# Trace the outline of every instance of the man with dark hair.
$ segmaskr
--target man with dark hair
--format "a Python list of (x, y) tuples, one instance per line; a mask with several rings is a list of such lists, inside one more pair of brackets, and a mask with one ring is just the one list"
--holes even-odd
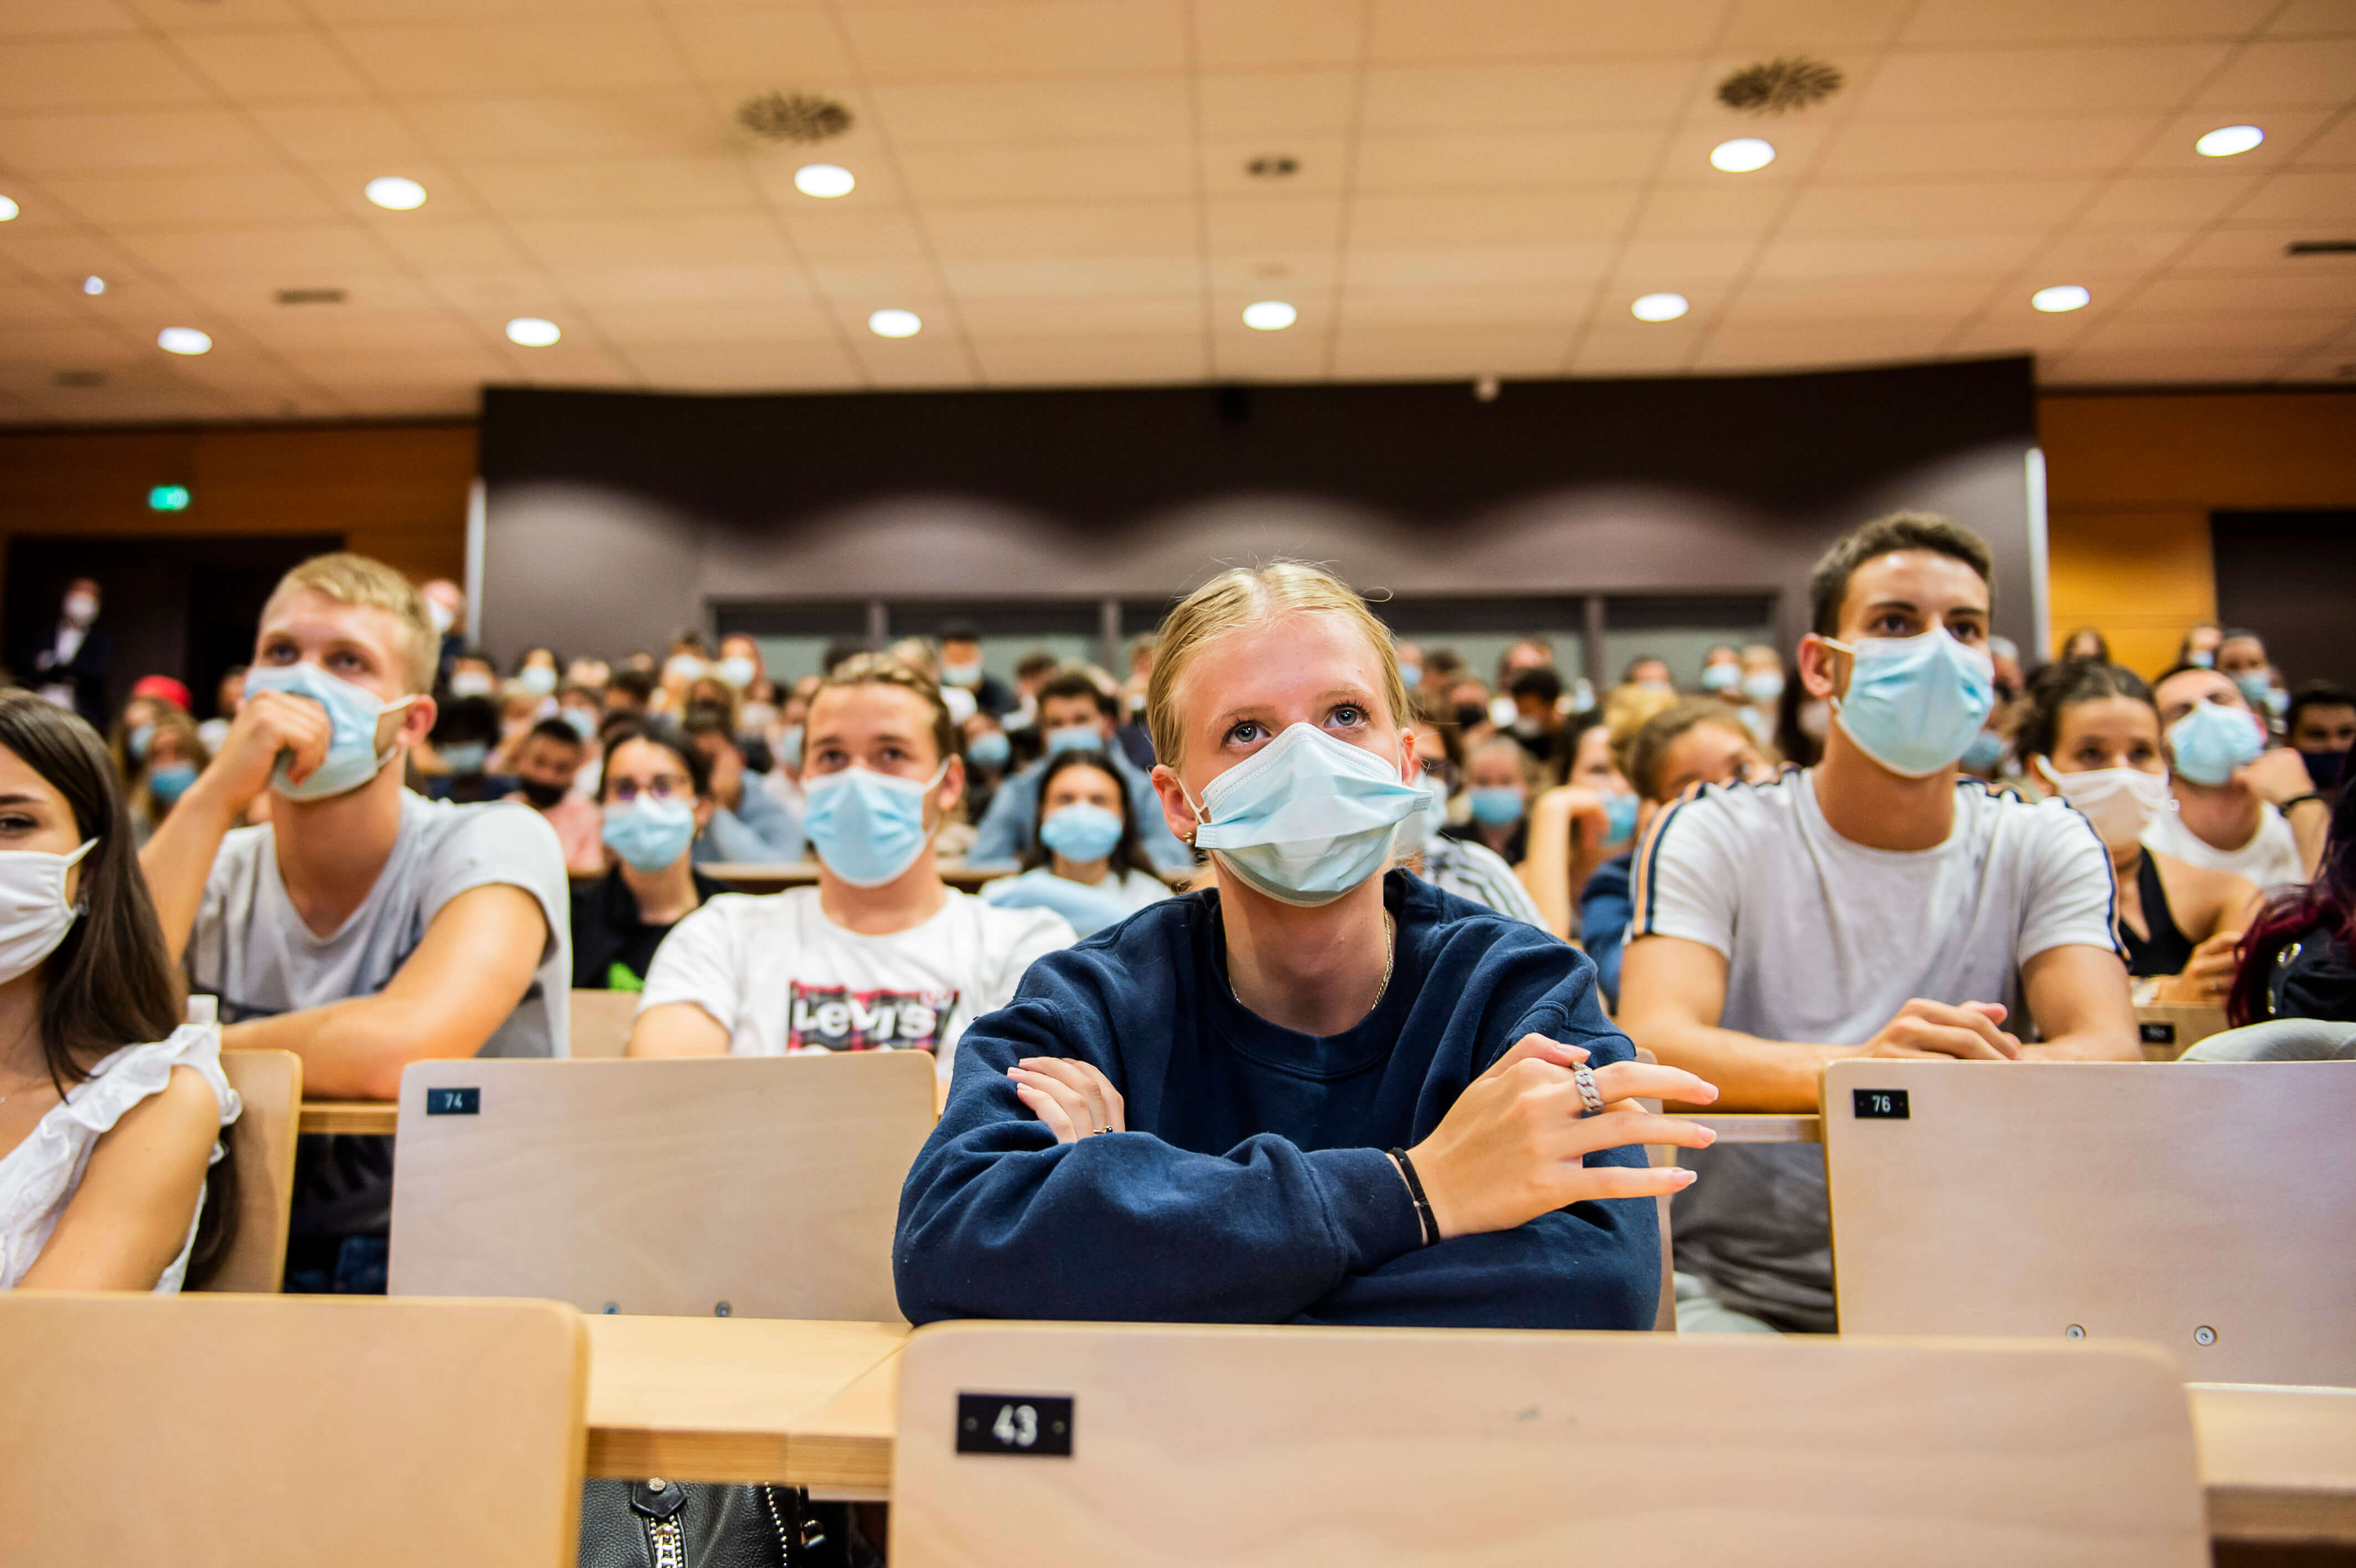
[(1015, 694), (1002, 682), (984, 670), (980, 636), (978, 627), (971, 622), (959, 620), (944, 623), (937, 632), (942, 686), (969, 690), (980, 710), (997, 718), (1013, 710), (1016, 705)]
[(105, 686), (112, 661), (112, 633), (96, 624), (101, 608), (101, 587), (95, 579), (81, 577), (69, 582), (61, 598), (59, 618), (47, 628), (20, 667), (34, 671), (33, 688), (52, 704), (78, 714), (102, 734), (106, 730)]
[(535, 723), (517, 750), (514, 762), (516, 790), (505, 798), (526, 805), (541, 816), (556, 832), (569, 876), (598, 876), (605, 870), (601, 815), (595, 804), (574, 789), (574, 781), (584, 763), (586, 743), (572, 724), (553, 717)]
[[(1141, 845), (1156, 865), (1169, 870), (1191, 866), (1193, 853), (1169, 832), (1149, 775), (1138, 770), (1114, 741), (1116, 702), (1086, 673), (1070, 669), (1045, 679), (1037, 693), (1037, 725), (1048, 754), (1066, 748), (1104, 751), (1128, 792)], [(1009, 775), (996, 790), (967, 858), (972, 865), (1016, 861), (1030, 849), (1036, 831), (1040, 789), (1045, 757)]]
[(2325, 683), (2310, 683), (2293, 697), (2285, 718), (2289, 744), (2302, 755), (2318, 792), (2336, 792), (2346, 777), (2346, 761), (2356, 742), (2356, 692)]
[(604, 693), (605, 720), (644, 716), (649, 709), (659, 683), (651, 672), (632, 667), (626, 667), (613, 673)]
[[(2086, 819), (2058, 800), (2032, 805), (1959, 775), (1958, 763), (1992, 709), (1990, 556), (1980, 539), (1944, 519), (1909, 512), (1867, 524), (1834, 544), (1811, 582), (1815, 630), (1799, 645), (1799, 679), (1835, 713), (1821, 763), (1767, 783), (1703, 785), (1658, 815), (1638, 852), (1618, 1019), (1637, 1045), (1719, 1085), (1723, 1109), (1815, 1111), (1824, 1066), (1851, 1057), (2136, 1060), (2139, 1054), (2126, 967), (2115, 944), (2110, 857)], [(1824, 1168), (1816, 1146), (1731, 1146), (1687, 1157), (1703, 1178), (1676, 1202), (1680, 1328), (1698, 1331), (1833, 1331), (1835, 1319)]]
[(1533, 760), (1549, 768), (1554, 778), (1559, 781), (1567, 760), (1561, 745), (1565, 721), (1559, 706), (1565, 687), (1558, 672), (1551, 665), (1520, 668), (1512, 675), (1505, 689), (1516, 711), (1509, 732)]
[(695, 864), (791, 864), (803, 859), (807, 846), (802, 822), (766, 789), (748, 781), (744, 755), (725, 709), (715, 706), (690, 707), (680, 727), (689, 743), (705, 758), (710, 767), (710, 795), (717, 805), (711, 820), (695, 842), (691, 858)]

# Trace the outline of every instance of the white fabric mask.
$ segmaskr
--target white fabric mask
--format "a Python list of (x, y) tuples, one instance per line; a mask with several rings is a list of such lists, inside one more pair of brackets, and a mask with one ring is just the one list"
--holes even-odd
[(2058, 790), (2062, 798), (2088, 819), (2107, 848), (2117, 849), (2136, 842), (2161, 813), (2175, 807), (2168, 775), (2132, 768), (2111, 768), (2068, 773), (2056, 772), (2045, 758), (2039, 757), (2035, 765)]
[(0, 985), (17, 979), (45, 960), (66, 939), (80, 911), (79, 905), (69, 906), (63, 894), (68, 871), (86, 857), (98, 840), (91, 838), (68, 856), (37, 851), (0, 851)]

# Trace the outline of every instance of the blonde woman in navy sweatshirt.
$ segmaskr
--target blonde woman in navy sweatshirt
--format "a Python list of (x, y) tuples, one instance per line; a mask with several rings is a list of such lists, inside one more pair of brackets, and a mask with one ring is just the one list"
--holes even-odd
[(1148, 698), (1158, 793), (1171, 830), (1211, 857), (1215, 886), (1155, 906), (1032, 966), (1012, 1003), (972, 1024), (962, 1040), (947, 1109), (904, 1187), (894, 1258), (900, 1306), (914, 1323), (952, 1317), (1636, 1328), (1652, 1325), (1660, 1286), (1655, 1195), (1683, 1190), (1691, 1173), (1647, 1165), (1642, 1145), (1708, 1146), (1708, 1128), (1636, 1106), (1639, 1096), (1707, 1104), (1716, 1090), (1687, 1072), (1641, 1064), (1599, 1008), (1592, 965), (1551, 934), (1445, 893), (1388, 865), (1396, 825), (1428, 800), (1403, 723), (1407, 702), (1388, 635), (1354, 592), (1315, 567), (1282, 562), (1225, 572), (1188, 597), (1164, 623)]

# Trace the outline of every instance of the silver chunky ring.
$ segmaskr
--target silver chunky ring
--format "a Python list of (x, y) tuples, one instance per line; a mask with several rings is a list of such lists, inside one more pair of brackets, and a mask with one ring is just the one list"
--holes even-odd
[(1583, 1114), (1590, 1115), (1604, 1114), (1606, 1103), (1599, 1089), (1593, 1072), (1590, 1066), (1582, 1063), (1573, 1068), (1574, 1080), (1582, 1101)]

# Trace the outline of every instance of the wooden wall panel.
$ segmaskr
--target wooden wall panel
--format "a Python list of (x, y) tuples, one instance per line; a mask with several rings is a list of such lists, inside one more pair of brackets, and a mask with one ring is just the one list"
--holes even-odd
[(2151, 675), (2171, 663), (2185, 627), (2215, 613), (2216, 590), (2210, 513), (2217, 510), (2356, 507), (2356, 390), (2312, 392), (2051, 396), (2040, 399), (2040, 442), (2048, 460), (2049, 588), (2052, 633), (2058, 643), (2074, 625), (2092, 624), (2104, 631), (2120, 662)]

